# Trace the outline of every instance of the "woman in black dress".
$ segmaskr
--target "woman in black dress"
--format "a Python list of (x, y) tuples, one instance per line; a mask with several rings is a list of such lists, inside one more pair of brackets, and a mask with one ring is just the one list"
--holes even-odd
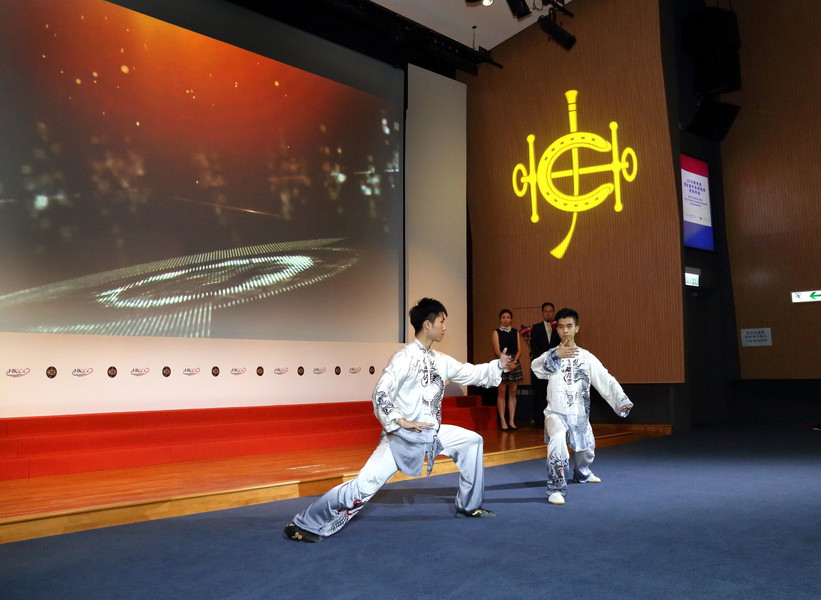
[(524, 379), (519, 359), (522, 346), (521, 340), (518, 330), (512, 327), (513, 317), (512, 312), (508, 309), (502, 309), (499, 314), (499, 320), (500, 326), (492, 332), (492, 345), (495, 357), (500, 357), (503, 351), (507, 348), (507, 353), (511, 358), (509, 370), (502, 373), (502, 380), (498, 387), (497, 406), (499, 417), (499, 424), (502, 431), (516, 430), (515, 419), (518, 383)]

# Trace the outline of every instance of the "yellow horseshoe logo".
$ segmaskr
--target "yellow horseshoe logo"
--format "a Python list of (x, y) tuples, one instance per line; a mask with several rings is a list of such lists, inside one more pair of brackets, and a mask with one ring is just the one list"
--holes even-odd
[[(528, 135), (529, 168), (520, 163), (513, 170), (513, 189), (518, 197), (524, 197), (529, 191), (531, 198), (531, 223), (539, 222), (537, 189), (548, 203), (561, 211), (573, 213), (571, 225), (565, 237), (550, 253), (557, 258), (562, 258), (569, 244), (576, 226), (578, 213), (598, 206), (611, 194), (615, 195), (614, 212), (620, 212), (623, 207), (621, 196), (621, 176), (629, 183), (635, 179), (637, 171), (637, 158), (633, 149), (628, 147), (620, 153), (618, 141), (618, 123), (610, 122), (611, 138), (609, 142), (596, 134), (578, 131), (576, 107), (577, 90), (571, 90), (565, 93), (568, 106), (570, 132), (554, 141), (542, 155), (537, 166), (535, 160), (534, 135)], [(613, 172), (613, 183), (605, 183), (586, 193), (581, 193), (581, 176), (606, 172)], [(611, 154), (611, 163), (582, 167), (579, 163), (579, 149)], [(572, 178), (573, 195), (566, 193), (557, 187), (556, 180)], [(556, 163), (568, 151), (571, 155), (571, 168), (558, 171)]]

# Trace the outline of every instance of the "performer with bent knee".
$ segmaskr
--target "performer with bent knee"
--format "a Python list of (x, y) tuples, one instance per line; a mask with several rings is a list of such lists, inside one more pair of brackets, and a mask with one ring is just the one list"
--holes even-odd
[(459, 487), (455, 500), (456, 518), (493, 518), (496, 514), (482, 507), (484, 493), (483, 440), (479, 434), (458, 426), (442, 424), (442, 403), (446, 380), (460, 385), (497, 386), (510, 360), (505, 349), (500, 358), (484, 364), (460, 363), (451, 357), (432, 349), (433, 343), (441, 341), (445, 335), (447, 310), (439, 301), (424, 297), (408, 313), (415, 332), (415, 339), (393, 355), (379, 379), (373, 393), (374, 413), (384, 429), (376, 449), (356, 477), (330, 490), (296, 516), (284, 529), (284, 537), (295, 541), (318, 542), (338, 531), (353, 518), (383, 485), (398, 471), (413, 476), (421, 475), (423, 462), (426, 456), (428, 461), (427, 474), (431, 472), (434, 457), (441, 454), (452, 458), (460, 472)]
[(537, 357), (530, 364), (535, 375), (548, 381), (546, 396), (547, 402), (545, 410), (545, 441), (547, 445), (547, 487), (548, 501), (552, 504), (564, 504), (567, 491), (567, 479), (573, 477), (579, 482), (598, 483), (602, 480), (589, 470), (595, 456), (595, 440), (589, 420), (590, 404), (590, 390), (591, 384), (619, 416), (626, 417), (633, 405), (618, 382), (592, 353), (577, 346), (575, 342), (575, 336), (579, 329), (579, 315), (574, 309), (563, 308), (556, 314), (557, 330), (561, 340), (560, 344)]

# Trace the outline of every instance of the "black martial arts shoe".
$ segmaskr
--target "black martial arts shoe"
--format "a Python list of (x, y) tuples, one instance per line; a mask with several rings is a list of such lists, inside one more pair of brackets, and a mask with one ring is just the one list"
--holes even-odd
[(496, 514), (492, 511), (486, 509), (478, 508), (472, 511), (464, 511), (456, 510), (456, 518), (491, 518), (496, 517)]
[(292, 522), (285, 526), (283, 533), (284, 537), (291, 540), (312, 543), (316, 543), (321, 542), (324, 538), (323, 536), (310, 532), (299, 527)]

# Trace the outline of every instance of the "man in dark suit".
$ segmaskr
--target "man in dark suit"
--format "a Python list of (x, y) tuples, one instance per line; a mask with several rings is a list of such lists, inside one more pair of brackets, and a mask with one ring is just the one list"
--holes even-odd
[[(533, 325), (531, 329), (530, 346), (531, 361), (548, 350), (559, 345), (560, 339), (553, 322), (555, 308), (552, 302), (546, 302), (541, 305), (542, 321)], [(531, 369), (531, 386), (532, 390), (531, 403), (531, 418), (535, 428), (543, 428), (545, 419), (544, 412), (546, 405), (547, 381), (538, 378)]]

